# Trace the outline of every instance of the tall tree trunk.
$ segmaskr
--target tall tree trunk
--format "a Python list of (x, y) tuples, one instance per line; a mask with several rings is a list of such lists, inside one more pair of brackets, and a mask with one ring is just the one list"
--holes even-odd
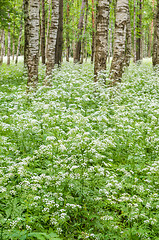
[(24, 40), (25, 38), (24, 43), (24, 66), (27, 67), (28, 54), (29, 44), (29, 0), (24, 0)]
[(29, 42), (28, 57), (27, 61), (28, 73), (28, 83), (27, 81), (28, 90), (36, 89), (36, 88), (38, 81), (38, 73), (39, 55), (39, 0), (29, 0)]
[(45, 0), (42, 0), (42, 17), (41, 32), (41, 51), (42, 59), (42, 63), (45, 64)]
[(55, 63), (55, 50), (57, 35), (58, 28), (59, 14), (59, 0), (52, 0), (52, 7), (51, 24), (49, 33), (48, 48), (47, 56), (46, 73), (46, 77), (45, 81), (47, 85), (47, 83), (48, 79), (46, 78), (52, 75), (52, 71), (54, 67)]
[(20, 29), (18, 43), (17, 50), (15, 64), (17, 64), (18, 63), (18, 59), (20, 47), (22, 35), (22, 25), (21, 23)]
[(94, 74), (94, 81), (96, 82), (98, 79), (98, 73), (101, 71), (106, 69), (106, 63), (108, 52), (108, 37), (109, 19), (110, 1), (108, 0), (103, 0), (98, 2), (97, 7), (96, 26), (96, 31), (95, 40), (96, 44), (95, 49), (95, 55)]
[(60, 65), (62, 61), (62, 57), (63, 43), (63, 0), (59, 0), (59, 16), (58, 29), (56, 42), (55, 53), (55, 64), (58, 64), (58, 66)]
[(13, 29), (12, 42), (12, 60), (14, 61), (15, 45), (15, 39), (14, 41), (15, 37), (15, 21), (14, 23)]
[(125, 58), (124, 63), (127, 68), (130, 64), (131, 54), (131, 28), (130, 15), (129, 8), (128, 10), (127, 24), (126, 27), (126, 41), (125, 54)]
[(69, 25), (68, 27), (69, 23), (69, 11), (70, 13), (69, 4), (69, 0), (67, 0), (67, 7), (66, 22), (67, 33), (66, 38), (66, 61), (69, 62), (70, 47), (70, 43), (69, 32)]
[(85, 20), (83, 33), (83, 37), (81, 47), (81, 58), (80, 62), (82, 65), (84, 57), (84, 53), (86, 41), (86, 30), (87, 26), (88, 14), (88, 0), (86, 0), (86, 4), (87, 8), (86, 6)]
[(113, 57), (110, 70), (110, 78), (112, 81), (113, 82), (109, 85), (113, 85), (117, 82), (120, 82), (122, 77), (123, 69), (124, 65), (125, 51), (126, 33), (127, 22), (128, 16), (128, 0), (119, 0), (117, 1), (116, 16), (115, 30), (114, 37), (114, 50)]
[(85, 8), (86, 0), (82, 0), (81, 11), (80, 17), (78, 25), (78, 29), (77, 40), (75, 48), (75, 54), (74, 63), (80, 62), (81, 48), (81, 39), (83, 28), (84, 16), (84, 12)]
[[(7, 53), (7, 65), (10, 65), (10, 61), (11, 49), (11, 41), (10, 34), (11, 36), (10, 29), (10, 24), (9, 22), (8, 31), (8, 40)], [(9, 15), (9, 17), (10, 17), (10, 16)]]
[(94, 9), (94, 0), (92, 0), (92, 49), (91, 58), (91, 62), (93, 65), (94, 58), (94, 54), (95, 40), (95, 24)]
[(142, 0), (140, 0), (138, 3), (138, 18), (137, 25), (138, 33), (136, 41), (136, 61), (140, 61), (142, 58)]
[(157, 6), (154, 22), (154, 36), (153, 47), (153, 51), (152, 62), (154, 67), (157, 66), (159, 66), (159, 0), (157, 0)]
[[(150, 26), (149, 42), (148, 52), (148, 56), (150, 59), (151, 55), (152, 43), (153, 29), (153, 19)], [(152, 5), (153, 11), (154, 13), (154, 0), (152, 1)]]
[(133, 26), (134, 30), (133, 28), (134, 34), (134, 38), (133, 41), (134, 39), (133, 52), (133, 61), (135, 64), (136, 60), (136, 0), (134, 0), (134, 13)]
[(49, 32), (50, 27), (50, 23), (51, 9), (51, 0), (48, 0), (48, 4), (49, 8), (48, 11), (47, 26), (46, 39), (45, 52), (45, 56), (47, 60), (48, 46)]
[(0, 66), (3, 62), (4, 50), (4, 46), (5, 34), (4, 30), (2, 30), (1, 35), (1, 51), (0, 62)]

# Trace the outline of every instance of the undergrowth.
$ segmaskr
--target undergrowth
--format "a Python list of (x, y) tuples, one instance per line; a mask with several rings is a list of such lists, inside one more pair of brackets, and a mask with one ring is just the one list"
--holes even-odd
[(39, 73), (40, 82), (36, 93), (26, 94), (26, 75), (21, 63), (17, 66), (12, 65), (8, 67), (4, 64), (0, 69), (0, 239), (6, 240), (27, 239), (61, 239), (65, 240), (80, 239), (100, 240), (125, 239), (138, 240), (159, 239), (159, 157), (158, 153), (159, 147), (159, 126), (158, 122), (159, 88), (158, 73), (153, 71), (150, 63), (146, 61), (139, 66), (131, 65), (128, 71), (124, 74), (122, 83), (109, 89), (100, 81), (95, 85), (93, 81), (93, 69), (90, 64), (76, 65), (69, 63), (64, 63), (60, 69), (54, 68), (51, 86), (45, 87), (42, 83), (45, 71), (44, 67), (40, 66)]

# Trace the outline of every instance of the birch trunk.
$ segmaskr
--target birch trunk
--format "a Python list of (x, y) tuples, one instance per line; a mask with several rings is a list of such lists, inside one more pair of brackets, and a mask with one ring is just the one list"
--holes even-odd
[[(54, 67), (55, 63), (55, 50), (57, 35), (58, 28), (59, 14), (59, 0), (52, 0), (52, 9), (51, 24), (49, 33), (48, 48), (47, 57), (46, 72), (46, 76), (48, 77), (52, 75), (52, 71)], [(47, 82), (47, 77), (45, 80), (46, 84)]]
[(103, 0), (98, 2), (97, 7), (96, 25), (96, 29), (95, 42), (96, 42), (95, 49), (95, 55), (94, 74), (94, 81), (96, 82), (98, 79), (98, 73), (101, 71), (106, 69), (106, 63), (108, 52), (108, 36), (109, 20), (110, 2), (109, 0)]
[(66, 23), (67, 32), (66, 39), (66, 61), (69, 62), (70, 47), (70, 43), (69, 32), (69, 26), (68, 28), (69, 20), (69, 11), (70, 13), (69, 5), (69, 1), (67, 0), (67, 8)]
[(48, 46), (48, 41), (49, 35), (50, 23), (51, 9), (51, 0), (48, 0), (49, 9), (48, 12), (47, 27), (46, 39), (46, 43), (45, 47), (46, 45), (45, 50), (45, 56), (47, 60)]
[(15, 22), (13, 28), (12, 42), (12, 60), (14, 61), (15, 45), (15, 39), (14, 41), (15, 35)]
[(42, 17), (41, 32), (41, 51), (42, 59), (42, 63), (45, 64), (45, 0), (42, 0)]
[(59, 0), (59, 19), (58, 26), (57, 37), (56, 41), (55, 54), (55, 64), (58, 64), (59, 67), (62, 61), (62, 56), (63, 40), (63, 0)]
[(0, 62), (0, 66), (3, 62), (4, 52), (4, 46), (5, 34), (4, 30), (2, 30), (1, 37), (1, 51)]
[(8, 31), (8, 40), (7, 53), (7, 65), (10, 65), (10, 61), (11, 49), (11, 40), (10, 35), (11, 37), (10, 28), (10, 24), (9, 22)]
[(134, 32), (134, 39), (133, 52), (133, 56), (134, 54), (133, 58), (133, 62), (136, 63), (136, 0), (134, 0), (134, 13), (133, 26), (134, 30), (133, 28)]
[(86, 5), (87, 7), (86, 8), (85, 21), (83, 33), (83, 37), (81, 47), (81, 58), (80, 62), (82, 65), (84, 57), (84, 53), (86, 42), (86, 30), (87, 26), (88, 14), (88, 0), (86, 0)]
[(28, 56), (29, 42), (29, 0), (24, 0), (24, 66), (27, 67)]
[(19, 63), (18, 62), (18, 59), (20, 47), (22, 35), (22, 25), (21, 23), (19, 36), (18, 43), (17, 50), (15, 64)]
[(37, 85), (38, 81), (38, 73), (39, 55), (39, 0), (29, 0), (29, 41), (28, 58), (27, 62), (28, 72), (28, 83), (27, 81), (28, 89), (30, 90), (35, 89)]
[(128, 10), (128, 15), (126, 29), (126, 41), (125, 56), (125, 62), (124, 60), (125, 67), (128, 67), (130, 65), (131, 53), (131, 28), (130, 15), (129, 8)]
[(154, 21), (154, 34), (153, 49), (153, 53), (152, 62), (154, 67), (157, 66), (159, 66), (159, 0), (157, 0), (157, 6), (156, 13)]
[(142, 58), (142, 0), (140, 0), (138, 3), (138, 18), (137, 25), (138, 33), (136, 41), (136, 61), (140, 61)]
[(84, 11), (86, 3), (86, 0), (82, 0), (81, 11), (80, 17), (78, 25), (78, 30), (77, 39), (78, 39), (76, 43), (75, 50), (75, 54), (74, 63), (80, 62), (81, 48), (81, 39), (80, 39), (82, 35), (83, 28), (84, 16)]
[(123, 71), (125, 54), (125, 50), (126, 34), (126, 30), (128, 15), (128, 0), (119, 0), (117, 1), (116, 16), (115, 30), (114, 37), (114, 50), (113, 57), (110, 70), (110, 78), (112, 81), (113, 82), (109, 85), (113, 85), (117, 82), (121, 81)]
[(91, 58), (91, 62), (93, 65), (94, 58), (94, 54), (95, 40), (95, 24), (94, 9), (94, 0), (92, 0), (92, 47), (91, 51), (92, 49)]

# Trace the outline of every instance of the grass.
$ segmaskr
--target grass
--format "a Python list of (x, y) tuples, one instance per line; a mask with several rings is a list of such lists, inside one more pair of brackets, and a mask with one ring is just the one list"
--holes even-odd
[[(159, 239), (159, 177), (159, 127), (158, 120), (159, 88), (158, 73), (153, 71), (149, 60), (145, 60), (140, 66), (131, 65), (128, 71), (124, 74), (122, 83), (116, 87), (108, 88), (100, 80), (98, 84), (93, 84), (93, 69), (90, 63), (81, 65), (70, 63), (63, 63), (61, 69), (54, 68), (51, 87), (44, 87), (42, 83), (45, 71), (44, 67), (40, 66), (39, 71), (39, 85), (36, 93), (26, 95), (26, 75), (23, 68), (22, 63), (8, 67), (4, 64), (0, 69), (0, 202), (0, 238), (4, 240), (27, 239), (61, 239), (65, 240), (80, 239), (100, 240), (125, 239), (138, 240)], [(107, 77), (107, 72), (101, 76)]]

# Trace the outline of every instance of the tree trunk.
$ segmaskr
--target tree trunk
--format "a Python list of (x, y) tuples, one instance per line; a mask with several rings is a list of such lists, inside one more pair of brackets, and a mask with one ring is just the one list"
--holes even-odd
[(131, 53), (131, 28), (130, 15), (129, 8), (128, 10), (128, 15), (126, 29), (126, 40), (125, 55), (125, 62), (124, 60), (125, 67), (128, 67), (130, 65)]
[(124, 65), (125, 51), (126, 33), (127, 22), (128, 16), (128, 0), (119, 0), (117, 1), (116, 16), (115, 30), (114, 37), (114, 50), (113, 57), (110, 70), (110, 78), (112, 81), (113, 82), (109, 85), (113, 85), (117, 83), (115, 82), (120, 82), (122, 77), (123, 69)]
[(7, 53), (7, 65), (10, 65), (10, 61), (11, 49), (11, 43), (10, 34), (11, 36), (10, 31), (10, 24), (9, 22), (8, 31), (8, 40)]
[(69, 62), (70, 47), (70, 43), (69, 32), (69, 26), (68, 28), (69, 22), (69, 11), (70, 13), (69, 5), (69, 1), (67, 0), (67, 8), (66, 23), (67, 32), (66, 39), (66, 61)]
[(94, 0), (92, 0), (92, 49), (91, 58), (91, 62), (93, 65), (94, 57), (94, 53), (95, 39), (95, 25), (94, 10)]
[(15, 21), (14, 23), (13, 29), (12, 42), (12, 60), (14, 61), (15, 45), (15, 39), (14, 41), (15, 37)]
[(45, 52), (45, 56), (47, 60), (48, 46), (48, 41), (49, 35), (50, 23), (51, 9), (51, 0), (48, 0), (49, 9), (48, 12), (47, 27), (46, 39)]
[(134, 38), (133, 53), (133, 62), (136, 63), (136, 0), (134, 0), (134, 13), (133, 26), (134, 30), (133, 28), (134, 32)]
[(42, 59), (42, 63), (45, 64), (45, 0), (42, 0), (42, 17), (41, 32), (41, 51)]
[(24, 40), (25, 38), (24, 43), (24, 65), (26, 68), (27, 64), (28, 57), (29, 41), (29, 0), (24, 0)]
[(80, 62), (82, 65), (84, 57), (84, 53), (86, 41), (86, 30), (87, 26), (88, 14), (88, 0), (86, 0), (86, 4), (87, 8), (86, 6), (85, 22), (84, 26), (83, 37), (81, 47), (81, 58)]
[(95, 49), (95, 56), (94, 75), (94, 81), (96, 82), (98, 79), (98, 73), (101, 71), (106, 69), (106, 63), (108, 52), (108, 37), (109, 19), (110, 1), (108, 0), (103, 0), (98, 2), (97, 7), (96, 26), (96, 31), (95, 40), (96, 44)]
[(1, 51), (0, 62), (0, 66), (3, 62), (4, 50), (4, 46), (5, 34), (4, 30), (2, 30), (1, 37)]
[(159, 0), (157, 0), (157, 6), (154, 22), (154, 36), (153, 47), (153, 51), (152, 62), (154, 67), (157, 66), (159, 66)]
[[(149, 42), (148, 52), (148, 56), (150, 59), (151, 55), (152, 43), (153, 29), (153, 19), (150, 26)], [(154, 13), (154, 0), (153, 0), (152, 5), (153, 11)]]
[(138, 11), (139, 11), (137, 24), (138, 34), (136, 41), (136, 61), (140, 61), (142, 58), (142, 0), (139, 1), (141, 2), (138, 2)]
[(17, 50), (15, 64), (17, 64), (18, 63), (18, 59), (20, 47), (22, 35), (22, 25), (21, 23), (20, 29), (18, 43)]
[(55, 64), (58, 64), (59, 67), (62, 61), (62, 57), (63, 43), (63, 0), (59, 0), (59, 19), (58, 26), (57, 37), (56, 41), (55, 54)]
[(75, 48), (75, 54), (74, 63), (80, 62), (81, 48), (81, 38), (83, 29), (84, 13), (85, 6), (86, 2), (86, 0), (82, 0), (81, 11), (80, 17), (78, 25), (78, 31), (77, 29), (78, 33), (77, 36), (77, 40)]
[(38, 81), (38, 73), (39, 55), (39, 0), (29, 0), (29, 42), (28, 57), (27, 61), (28, 73), (28, 83), (27, 81), (28, 88), (29, 90), (36, 89), (36, 88)]
[[(52, 75), (52, 71), (54, 67), (55, 63), (55, 50), (57, 35), (58, 28), (59, 14), (59, 0), (52, 0), (52, 7), (51, 24), (49, 33), (48, 48), (47, 56), (46, 73), (46, 77), (47, 77), (51, 76)], [(46, 84), (48, 79), (46, 78), (45, 80)]]

